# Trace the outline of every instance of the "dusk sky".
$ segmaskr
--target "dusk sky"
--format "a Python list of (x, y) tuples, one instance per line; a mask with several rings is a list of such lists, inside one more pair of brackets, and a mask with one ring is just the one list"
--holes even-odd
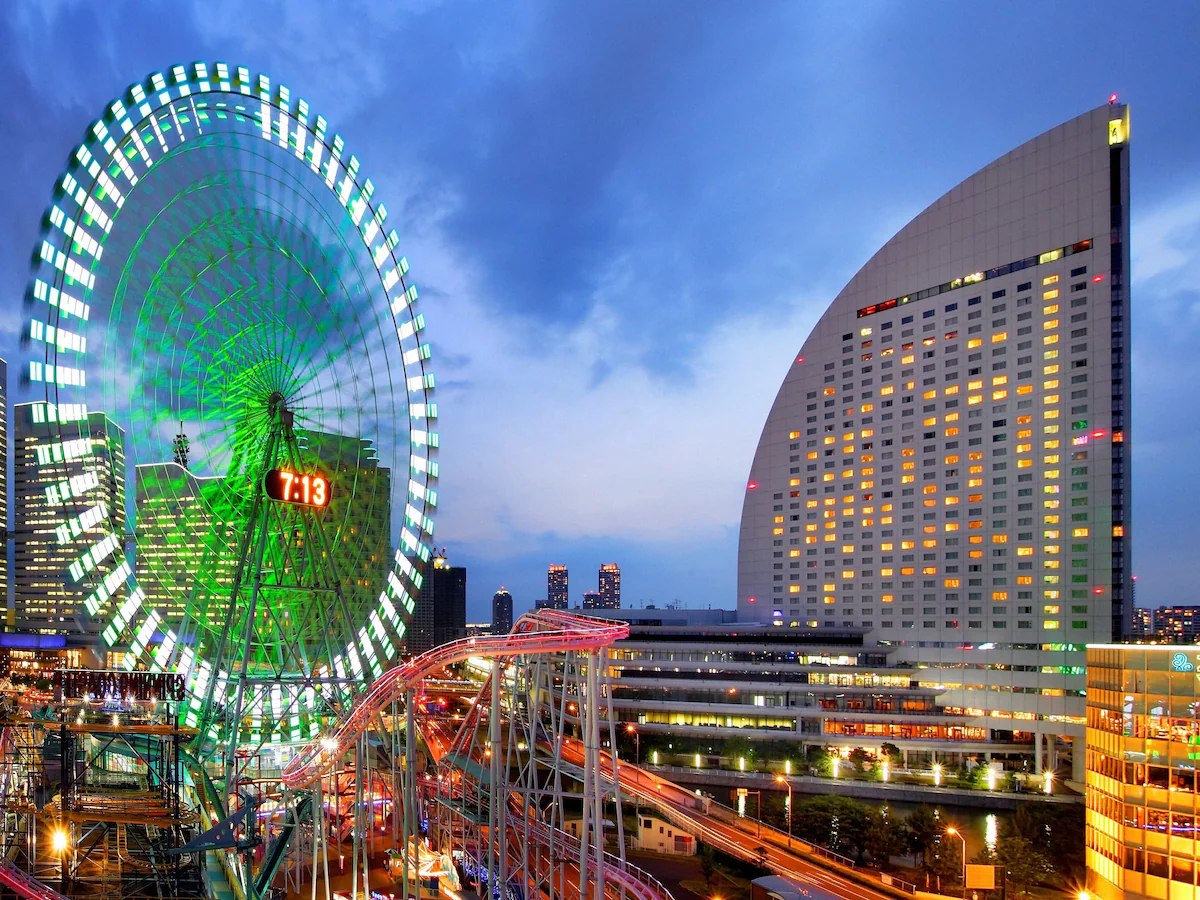
[(13, 361), (29, 263), (52, 184), (86, 128), (129, 84), (177, 63), (219, 60), (267, 73), (305, 99), (345, 136), (386, 203), (422, 296), (433, 347), (442, 436), (438, 541), (468, 573), (468, 619), (489, 619), (491, 593), (505, 584), (519, 613), (545, 594), (548, 563), (570, 566), (572, 603), (594, 588), (600, 563), (621, 564), (625, 605), (735, 606), (737, 532), (746, 478), (760, 429), (789, 364), (822, 311), (860, 266), (907, 221), (964, 178), (1014, 147), (1118, 93), (1131, 107), (1134, 563), (1140, 605), (1199, 603), (1194, 556), (1200, 540), (1199, 424), (1195, 396), (1200, 367), (1200, 71), (1195, 63), (1200, 4), (1187, 3), (707, 3), (703, 2), (483, 3), (41, 2), (0, 6), (0, 131), (7, 157), (0, 194), (0, 352)]

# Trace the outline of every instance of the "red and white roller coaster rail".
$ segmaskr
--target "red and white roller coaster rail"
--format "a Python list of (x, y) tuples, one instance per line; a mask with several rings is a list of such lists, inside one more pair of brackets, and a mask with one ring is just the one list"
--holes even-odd
[(499, 658), (570, 651), (593, 651), (608, 647), (629, 634), (629, 626), (622, 622), (612, 622), (550, 610), (538, 610), (521, 616), (510, 634), (460, 639), (440, 646), (412, 658), (386, 672), (375, 681), (367, 694), (360, 698), (349, 716), (333, 735), (314, 739), (283, 770), (282, 780), (285, 786), (294, 790), (310, 786), (342, 759), (378, 715), (429, 675), (449, 665), (475, 657)]

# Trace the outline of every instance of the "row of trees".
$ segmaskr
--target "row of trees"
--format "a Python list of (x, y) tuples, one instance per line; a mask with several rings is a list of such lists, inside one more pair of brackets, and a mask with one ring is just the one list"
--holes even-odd
[[(796, 800), (792, 818), (793, 833), (799, 838), (827, 848), (860, 864), (886, 869), (893, 868), (893, 858), (911, 856), (927, 882), (960, 882), (963, 865), (961, 842), (945, 832), (952, 821), (933, 806), (921, 805), (907, 816), (896, 815), (887, 806), (875, 807), (847, 797), (824, 795)], [(1084, 880), (1084, 825), (1082, 807), (1030, 803), (1024, 804), (1002, 825), (996, 844), (976, 855), (969, 862), (1005, 866), (1010, 890), (1024, 892), (1037, 882), (1058, 880), (1066, 886)], [(769, 795), (762, 811), (763, 819), (782, 828), (786, 826), (786, 809), (781, 799)]]

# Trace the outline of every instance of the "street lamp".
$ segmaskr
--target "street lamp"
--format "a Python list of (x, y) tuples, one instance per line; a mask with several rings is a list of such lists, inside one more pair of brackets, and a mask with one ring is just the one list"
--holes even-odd
[(1045, 794), (1049, 795), (1053, 793), (1053, 780), (1054, 776), (1052, 771), (1045, 771), (1043, 778), (1043, 789)]
[(965, 838), (954, 826), (949, 826), (946, 830), (947, 834), (958, 837), (962, 843), (963, 877), (963, 885), (962, 890), (963, 896), (963, 900), (965, 900), (967, 887), (966, 886), (967, 859), (966, 852)]
[(776, 775), (775, 779), (777, 783), (785, 785), (788, 791), (787, 812), (788, 847), (790, 852), (792, 844), (792, 806), (793, 790), (790, 781), (782, 775)]
[(635, 766), (640, 767), (640, 736), (637, 730), (632, 723), (626, 725), (626, 733), (633, 735), (635, 742)]

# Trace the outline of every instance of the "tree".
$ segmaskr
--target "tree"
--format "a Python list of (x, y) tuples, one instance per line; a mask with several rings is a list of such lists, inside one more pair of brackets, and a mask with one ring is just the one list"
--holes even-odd
[(757, 756), (756, 750), (744, 736), (734, 735), (726, 740), (722, 749), (722, 753), (728, 760), (731, 767), (737, 768), (739, 758), (746, 758), (748, 768), (752, 768)]
[(940, 819), (935, 809), (927, 805), (921, 804), (905, 819), (904, 824), (908, 834), (908, 840), (910, 852), (919, 858), (923, 866), (926, 864), (928, 854), (932, 849), (943, 829)]
[(829, 775), (832, 770), (832, 757), (826, 749), (822, 747), (810, 747), (806, 754), (806, 764), (810, 772), (819, 775)]
[(872, 758), (866, 750), (860, 747), (855, 747), (850, 752), (848, 758), (854, 770), (858, 775), (864, 772), (866, 763)]
[(936, 878), (939, 892), (943, 881), (951, 882), (961, 879), (963, 867), (962, 862), (962, 844), (956, 839), (939, 834), (926, 854), (925, 865), (927, 872)]
[(1002, 830), (1001, 838), (1022, 838), (1044, 859), (1054, 861), (1054, 870), (1064, 884), (1071, 884), (1082, 879), (1086, 865), (1084, 847), (1084, 812), (1082, 807), (1053, 804), (1024, 803), (1019, 805)]
[(837, 853), (853, 858), (861, 862), (863, 855), (869, 846), (871, 821), (869, 815), (869, 808), (857, 801), (840, 796), (822, 795), (799, 802), (793, 819), (798, 836), (813, 843), (820, 844)]
[(902, 752), (898, 746), (893, 743), (887, 742), (883, 742), (880, 748), (881, 754), (890, 761), (891, 765), (895, 767), (902, 765), (903, 756)]
[(869, 810), (869, 819), (867, 841), (869, 852), (876, 866), (886, 869), (890, 867), (892, 857), (903, 855), (907, 850), (906, 833), (903, 820), (892, 815), (888, 807), (884, 806), (877, 810)]
[(711, 886), (713, 877), (716, 872), (714, 852), (711, 846), (705, 843), (700, 843), (698, 847), (698, 856), (700, 867), (706, 883)]
[(1009, 885), (1019, 894), (1028, 893), (1031, 887), (1052, 871), (1051, 861), (1026, 838), (1019, 835), (1011, 835), (1000, 838), (997, 844), (996, 855), (1005, 869)]

